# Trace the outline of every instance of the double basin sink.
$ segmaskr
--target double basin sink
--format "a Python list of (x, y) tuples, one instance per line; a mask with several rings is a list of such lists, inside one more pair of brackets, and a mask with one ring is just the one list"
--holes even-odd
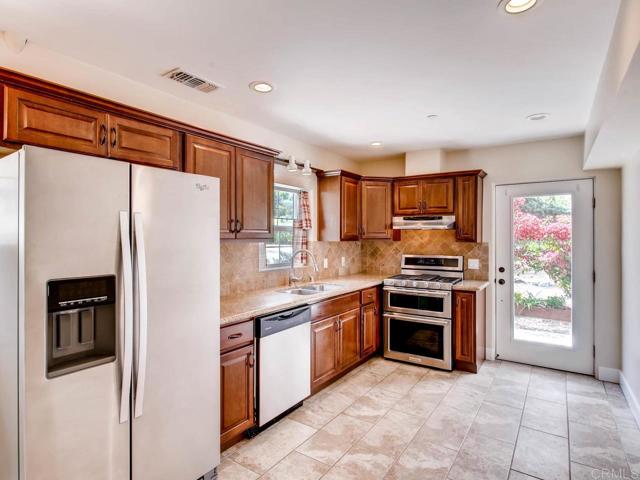
[(298, 295), (311, 295), (323, 292), (333, 291), (341, 289), (342, 287), (338, 285), (333, 284), (321, 283), (314, 283), (312, 284), (304, 285), (300, 287), (292, 287), (279, 290), (277, 292)]

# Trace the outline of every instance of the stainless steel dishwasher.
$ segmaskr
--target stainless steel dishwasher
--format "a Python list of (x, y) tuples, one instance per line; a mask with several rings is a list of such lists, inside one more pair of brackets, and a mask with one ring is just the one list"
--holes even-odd
[(305, 306), (256, 318), (256, 337), (258, 356), (258, 386), (257, 391), (258, 429), (278, 416), (298, 405), (310, 394), (310, 358), (311, 354), (310, 339), (310, 308)]

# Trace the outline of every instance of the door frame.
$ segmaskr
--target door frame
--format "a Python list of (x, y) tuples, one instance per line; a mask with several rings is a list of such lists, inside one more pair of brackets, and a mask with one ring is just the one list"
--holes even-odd
[(590, 180), (592, 183), (592, 195), (593, 199), (592, 216), (591, 241), (592, 243), (591, 254), (592, 269), (594, 275), (591, 304), (592, 317), (591, 321), (592, 337), (591, 341), (593, 354), (591, 358), (591, 376), (596, 374), (595, 340), (596, 304), (595, 261), (595, 252), (596, 246), (595, 235), (596, 223), (595, 210), (596, 188), (596, 176), (586, 176), (584, 177), (575, 177), (546, 180), (535, 180), (511, 182), (504, 182), (493, 184), (491, 189), (492, 201), (492, 208), (491, 212), (493, 225), (491, 233), (492, 239), (492, 245), (490, 249), (489, 275), (494, 277), (490, 282), (493, 286), (491, 307), (492, 309), (491, 322), (494, 345), (493, 351), (487, 351), (487, 359), (499, 359), (499, 323), (498, 319), (499, 311), (498, 307), (499, 297), (497, 289), (497, 272), (498, 262), (497, 258), (498, 230), (498, 212), (497, 191), (499, 187), (526, 185), (532, 184), (568, 182)]

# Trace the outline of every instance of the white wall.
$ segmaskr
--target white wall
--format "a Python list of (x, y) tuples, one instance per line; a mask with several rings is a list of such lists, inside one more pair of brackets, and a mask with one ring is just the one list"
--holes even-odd
[(622, 382), (630, 404), (634, 410), (636, 417), (640, 422), (640, 349), (638, 345), (640, 338), (640, 296), (638, 289), (640, 282), (640, 153), (636, 158), (631, 160), (623, 167), (622, 182), (622, 256), (624, 260), (622, 264)]
[[(499, 184), (594, 177), (597, 206), (595, 213), (595, 267), (597, 274), (597, 282), (595, 288), (595, 317), (596, 373), (599, 367), (620, 368), (621, 360), (620, 344), (621, 340), (620, 303), (620, 170), (596, 170), (586, 172), (582, 170), (583, 150), (583, 136), (569, 138), (448, 152), (444, 164), (445, 170), (483, 169), (488, 173), (484, 181), (484, 204), (483, 226), (484, 240), (494, 246), (494, 200), (495, 186)], [(495, 348), (495, 305), (493, 283), (488, 296), (487, 348)], [(490, 246), (489, 274), (492, 282), (495, 269), (495, 254)]]
[(29, 44), (21, 54), (12, 53), (0, 38), (0, 66), (27, 74), (145, 110), (203, 128), (294, 154), (300, 162), (308, 158), (314, 167), (326, 170), (340, 168), (357, 171), (359, 164), (337, 154), (278, 133), (222, 112), (211, 109), (174, 96), (96, 67), (59, 54), (35, 44)]

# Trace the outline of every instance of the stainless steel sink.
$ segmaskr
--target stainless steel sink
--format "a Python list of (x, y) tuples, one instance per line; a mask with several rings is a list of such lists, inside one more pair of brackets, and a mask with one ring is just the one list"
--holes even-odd
[(281, 293), (285, 293), (297, 295), (311, 295), (317, 293), (317, 290), (306, 289), (300, 288), (285, 288), (287, 289), (276, 290)]
[(321, 292), (331, 291), (338, 290), (341, 288), (339, 285), (320, 283), (313, 283), (315, 284), (310, 284), (299, 287), (294, 287), (278, 290), (278, 292), (291, 294), (298, 295), (310, 295)]

